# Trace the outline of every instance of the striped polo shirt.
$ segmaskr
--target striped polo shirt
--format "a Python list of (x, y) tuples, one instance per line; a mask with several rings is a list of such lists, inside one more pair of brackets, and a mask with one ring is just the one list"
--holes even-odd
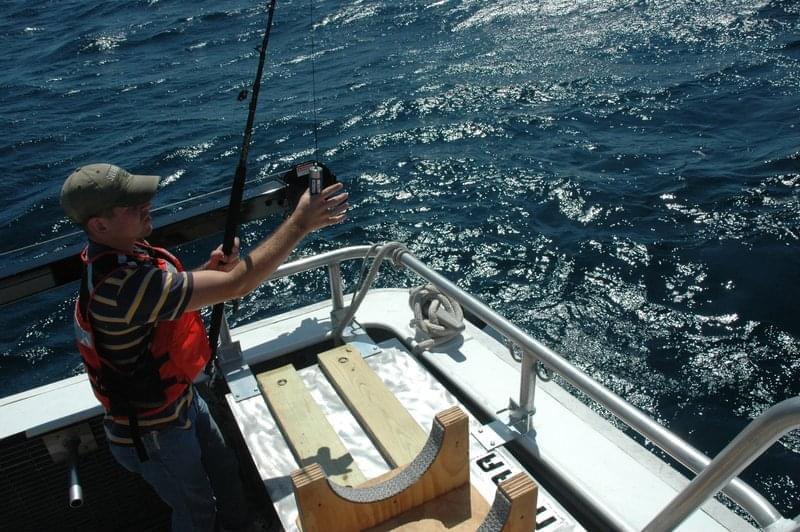
[[(160, 269), (153, 261), (117, 253), (116, 261), (120, 267), (104, 279), (96, 273), (90, 281), (89, 291), (94, 283), (98, 283), (87, 314), (95, 336), (95, 348), (114, 368), (122, 372), (130, 372), (143, 349), (147, 349), (151, 334), (158, 321), (177, 319), (184, 312), (192, 293), (192, 274), (188, 272), (178, 272), (170, 263), (167, 270)], [(172, 426), (188, 427), (187, 408), (193, 397), (193, 387), (189, 386), (186, 392), (163, 410), (153, 415), (138, 418), (141, 433)], [(132, 445), (127, 416), (114, 418), (106, 413), (104, 424), (109, 441), (124, 445)], [(92, 258), (114, 249), (90, 240), (88, 250), (88, 259)], [(147, 250), (137, 246), (136, 251), (147, 257)]]

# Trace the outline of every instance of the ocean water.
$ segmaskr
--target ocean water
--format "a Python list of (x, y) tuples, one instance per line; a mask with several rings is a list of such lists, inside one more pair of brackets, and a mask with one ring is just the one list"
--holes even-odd
[[(278, 3), (249, 162), (250, 177), (258, 178), (315, 156), (314, 125), (318, 130), (318, 156), (347, 184), (353, 206), (347, 222), (308, 237), (300, 253), (372, 241), (402, 240), (422, 259), (712, 457), (750, 421), (774, 403), (800, 394), (800, 3), (780, 0), (590, 0), (345, 0), (286, 0)], [(74, 232), (57, 203), (61, 184), (70, 171), (83, 164), (109, 160), (133, 171), (163, 175), (157, 205), (182, 200), (231, 182), (248, 108), (235, 97), (252, 83), (266, 14), (264, 4), (243, 1), (119, 0), (115, 2), (4, 0), (0, 17), (0, 70), (1, 250), (6, 251)], [(0, 320), (0, 397), (76, 374), (81, 367), (71, 339), (70, 311), (76, 286), (69, 286), (5, 309)], [(800, 514), (800, 435), (795, 430), (742, 474), (787, 516)], [(243, 302), (239, 322), (263, 317), (299, 301), (322, 298), (326, 282), (308, 276), (257, 291)], [(2, 268), (19, 265), (79, 237), (0, 257)], [(218, 240), (210, 239), (178, 251), (189, 264), (201, 262)], [(252, 245), (278, 223), (272, 219), (244, 227), (244, 245)]]

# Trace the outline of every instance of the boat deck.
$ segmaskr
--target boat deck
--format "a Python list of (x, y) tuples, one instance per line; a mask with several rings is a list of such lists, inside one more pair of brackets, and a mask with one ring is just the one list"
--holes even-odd
[[(228, 402), (283, 525), (286, 530), (298, 530), (297, 523), (298, 512), (289, 475), (299, 468), (295, 458), (265, 400), (260, 395), (238, 402), (229, 393)], [(434, 416), (439, 412), (460, 403), (428, 371), (394, 339), (377, 345), (379, 350), (366, 356), (364, 360), (427, 433), (431, 428)], [(298, 371), (303, 382), (351, 454), (357, 467), (369, 480), (388, 472), (391, 468), (317, 364)], [(484, 427), (470, 414), (469, 421), (471, 433), (486, 432), (485, 439), (470, 438), (470, 471), (472, 484), (489, 504), (495, 498), (496, 485), (492, 479), (502, 473), (504, 478), (524, 469), (506, 449), (495, 446), (504, 440), (489, 427)], [(538, 530), (553, 531), (583, 530), (551, 496), (540, 487), (537, 512)], [(494, 447), (488, 444), (492, 441), (496, 442)]]

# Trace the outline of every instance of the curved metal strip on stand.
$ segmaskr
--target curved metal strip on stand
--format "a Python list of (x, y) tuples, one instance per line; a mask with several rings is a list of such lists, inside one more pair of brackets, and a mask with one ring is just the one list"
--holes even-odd
[[(302, 528), (306, 532), (342, 532), (365, 529), (379, 525), (459, 488), (470, 488), (468, 416), (456, 405), (436, 415), (429, 438), (419, 455), (409, 464), (356, 487), (344, 486), (328, 480), (320, 466), (316, 463), (294, 472), (291, 476)], [(497, 531), (532, 531), (535, 526), (537, 487), (528, 474), (520, 473), (502, 483), (491, 509), (484, 515), (477, 518), (484, 521), (478, 529), (484, 532)], [(476, 508), (465, 509), (458, 522), (463, 523), (473, 519)], [(424, 513), (422, 519), (431, 518)]]
[(391, 471), (385, 475), (354, 488), (339, 485), (328, 480), (317, 463), (292, 473), (292, 481), (303, 530), (308, 532), (317, 531), (335, 532), (339, 531), (360, 530), (374, 526), (416, 506), (469, 482), (468, 421), (467, 415), (456, 406), (436, 415), (430, 435), (421, 453), (407, 466)]
[(536, 524), (532, 510), (537, 508), (538, 489), (529, 476), (523, 473), (519, 473), (499, 484), (494, 501), (490, 510), (477, 532), (486, 532), (520, 530), (532, 530)]

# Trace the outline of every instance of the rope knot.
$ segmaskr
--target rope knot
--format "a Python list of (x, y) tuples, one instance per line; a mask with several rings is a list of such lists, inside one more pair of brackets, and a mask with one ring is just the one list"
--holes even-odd
[(400, 262), (400, 258), (404, 253), (408, 252), (410, 253), (409, 249), (402, 243), (398, 242), (391, 242), (385, 245), (391, 248), (390, 255), (390, 259), (397, 268), (402, 270), (406, 266)]
[(444, 343), (460, 335), (465, 328), (463, 321), (463, 311), (458, 303), (444, 294), (432, 283), (410, 290), (409, 304), (414, 314), (414, 318), (411, 322), (411, 326), (417, 329), (420, 333), (428, 338), (418, 343), (415, 351), (419, 352)]

